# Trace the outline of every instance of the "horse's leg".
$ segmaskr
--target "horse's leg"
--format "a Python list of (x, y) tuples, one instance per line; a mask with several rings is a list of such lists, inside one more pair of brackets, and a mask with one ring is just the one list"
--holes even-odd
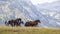
[(21, 23), (18, 23), (18, 26), (21, 26)]
[(11, 24), (9, 24), (13, 27), (15, 25)]
[(15, 22), (14, 24), (13, 22), (13, 26), (16, 26)]
[(17, 23), (17, 26), (22, 26), (20, 24), (22, 23)]
[(14, 26), (18, 26), (18, 23), (14, 23)]
[(16, 23), (14, 23), (14, 26), (17, 26), (15, 27), (20, 26)]
[(9, 23), (7, 21), (6, 26), (9, 26)]

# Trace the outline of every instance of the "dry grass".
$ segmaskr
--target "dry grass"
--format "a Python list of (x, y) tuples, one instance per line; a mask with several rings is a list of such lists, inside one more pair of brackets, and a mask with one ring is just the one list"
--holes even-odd
[(33, 27), (10, 27), (4, 26), (0, 26), (0, 34), (60, 34), (60, 29), (58, 28), (45, 28)]

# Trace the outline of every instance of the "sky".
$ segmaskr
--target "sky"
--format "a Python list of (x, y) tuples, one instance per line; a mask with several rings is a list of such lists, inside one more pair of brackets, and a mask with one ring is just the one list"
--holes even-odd
[(31, 0), (31, 2), (35, 5), (45, 3), (47, 2), (50, 3), (58, 0)]

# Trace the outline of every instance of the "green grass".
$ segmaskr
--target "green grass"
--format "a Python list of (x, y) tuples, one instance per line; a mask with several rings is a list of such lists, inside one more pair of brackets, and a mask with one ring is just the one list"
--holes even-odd
[(10, 27), (4, 26), (0, 26), (0, 34), (60, 34), (60, 29), (58, 28), (45, 28), (33, 27)]

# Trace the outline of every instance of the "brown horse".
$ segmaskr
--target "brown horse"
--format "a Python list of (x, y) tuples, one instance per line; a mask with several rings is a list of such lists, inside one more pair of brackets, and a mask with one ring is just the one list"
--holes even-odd
[(24, 22), (20, 19), (22, 18), (19, 18), (15, 20), (10, 20), (7, 22), (6, 20), (5, 23), (7, 25), (16, 26), (20, 26), (21, 22), (22, 23)]
[(25, 26), (37, 26), (39, 22), (40, 23), (41, 23), (40, 20), (36, 20), (34, 21), (30, 21), (25, 23)]

